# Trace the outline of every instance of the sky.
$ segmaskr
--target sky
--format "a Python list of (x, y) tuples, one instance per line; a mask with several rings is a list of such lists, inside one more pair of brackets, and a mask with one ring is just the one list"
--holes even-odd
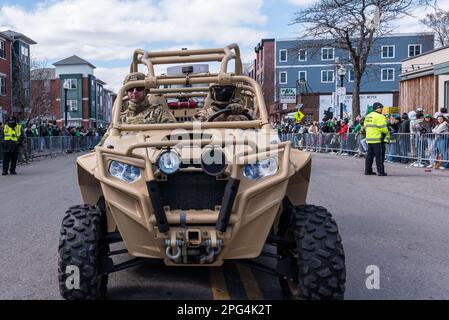
[[(241, 49), (243, 62), (251, 62), (255, 57), (254, 48), (262, 38), (290, 38), (300, 36), (301, 29), (299, 25), (291, 25), (295, 12), (311, 4), (317, 0), (150, 0), (17, 0), (0, 0), (0, 32), (9, 29), (22, 33), (38, 43), (31, 48), (31, 56), (40, 66), (51, 67), (53, 63), (73, 55), (77, 55), (95, 65), (95, 75), (107, 83), (106, 87), (116, 91), (120, 86), (129, 68), (134, 50), (138, 48), (153, 51), (224, 47), (228, 44), (237, 43)], [(401, 19), (398, 23), (397, 32), (422, 32), (424, 28), (416, 21), (426, 13), (422, 11), (415, 13), (415, 17)], [(449, 0), (437, 0), (440, 7), (449, 9)], [(165, 67), (156, 71), (164, 72)]]

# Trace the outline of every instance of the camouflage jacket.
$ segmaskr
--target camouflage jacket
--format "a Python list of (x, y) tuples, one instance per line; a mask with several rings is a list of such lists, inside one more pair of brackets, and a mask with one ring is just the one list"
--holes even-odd
[(121, 112), (121, 122), (129, 124), (144, 124), (165, 123), (169, 123), (176, 122), (176, 120), (170, 111), (162, 106), (158, 104), (150, 104), (149, 100), (146, 97), (143, 101), (137, 104), (128, 101), (126, 107), (121, 109), (126, 109)]
[[(209, 118), (215, 113), (221, 110), (218, 106), (212, 104), (212, 105), (206, 108), (200, 110), (193, 116), (194, 120), (204, 122), (208, 121)], [(214, 120), (214, 122), (223, 121), (245, 121), (249, 119), (245, 116), (241, 114), (234, 114), (226, 113), (219, 116), (219, 117)], [(243, 111), (243, 105), (239, 104), (241, 107)], [(231, 103), (233, 104), (228, 105), (228, 107), (232, 105), (237, 103)]]

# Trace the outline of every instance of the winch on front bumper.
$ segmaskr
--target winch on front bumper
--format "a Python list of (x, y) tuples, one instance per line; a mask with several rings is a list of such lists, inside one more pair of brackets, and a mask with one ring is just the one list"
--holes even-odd
[[(132, 145), (123, 151), (100, 147), (96, 151), (100, 164), (99, 177), (106, 202), (130, 254), (139, 257), (164, 259), (165, 263), (171, 265), (185, 264), (192, 265), (221, 265), (224, 259), (244, 259), (257, 257), (262, 249), (287, 187), (289, 169), (289, 142), (270, 146), (265, 150), (240, 155), (242, 161), (230, 161), (225, 172), (216, 176), (210, 176), (201, 169), (195, 166), (184, 168), (174, 175), (161, 174), (150, 159), (149, 149), (159, 147), (147, 142)], [(276, 175), (257, 181), (251, 181), (243, 178), (242, 168), (256, 157), (270, 157), (273, 153), (278, 157), (279, 169)], [(115, 160), (133, 164), (141, 168), (142, 179), (133, 183), (132, 187), (110, 176), (107, 169), (108, 161)], [(212, 142), (207, 140), (200, 143), (201, 149)], [(135, 231), (127, 232), (131, 227)]]

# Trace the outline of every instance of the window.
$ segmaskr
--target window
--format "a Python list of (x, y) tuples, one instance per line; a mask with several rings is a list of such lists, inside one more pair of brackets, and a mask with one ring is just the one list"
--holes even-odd
[(389, 68), (385, 69), (381, 69), (381, 81), (394, 81), (394, 69), (392, 68)]
[(382, 52), (381, 56), (383, 59), (390, 58), (394, 58), (395, 56), (395, 47), (396, 46), (392, 45), (381, 46), (381, 52)]
[(286, 62), (287, 60), (287, 50), (283, 49), (279, 51), (279, 62)]
[(0, 77), (0, 95), (6, 95), (6, 78), (1, 76)]
[(308, 124), (306, 123), (310, 123), (310, 125), (313, 121), (313, 115), (308, 114), (310, 115), (305, 115), (304, 120), (305, 118), (304, 123)]
[(332, 70), (322, 70), (321, 73), (321, 82), (324, 83), (330, 83), (334, 82), (334, 71)]
[(354, 70), (349, 70), (348, 75), (348, 81), (350, 82), (354, 82), (355, 74), (354, 75)]
[(333, 60), (334, 58), (334, 49), (332, 48), (322, 48), (321, 51), (321, 60)]
[(280, 72), (279, 75), (279, 83), (282, 84), (287, 84), (287, 72)]
[(67, 88), (72, 89), (77, 89), (77, 79), (66, 79), (67, 83), (68, 81), (69, 87)]
[(71, 112), (75, 112), (78, 111), (78, 101), (76, 100), (68, 100), (69, 111)]
[(307, 71), (299, 71), (298, 74), (298, 78), (299, 82), (307, 82)]
[(0, 41), (0, 56), (1, 58), (5, 58), (6, 57), (5, 46), (5, 41), (1, 40)]
[(21, 47), (21, 52), (22, 56), (27, 57), (29, 56), (29, 51), (28, 47), (27, 47), (23, 45)]
[(412, 44), (408, 46), (408, 57), (411, 57), (416, 56), (421, 54), (422, 50), (422, 45), (418, 44)]
[(298, 56), (298, 60), (301, 61), (307, 61), (307, 50), (305, 49), (299, 49)]

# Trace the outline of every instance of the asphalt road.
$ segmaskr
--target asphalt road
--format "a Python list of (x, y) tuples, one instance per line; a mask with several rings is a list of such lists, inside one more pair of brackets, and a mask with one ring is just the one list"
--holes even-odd
[[(449, 299), (449, 172), (429, 172), (416, 168), (407, 168), (403, 165), (386, 165), (389, 177), (363, 176), (363, 160), (337, 156), (313, 154), (313, 170), (308, 202), (327, 207), (334, 216), (340, 228), (346, 255), (347, 277), (346, 299)], [(76, 155), (68, 155), (37, 162), (18, 168), (18, 176), (0, 176), (0, 299), (60, 299), (57, 278), (57, 249), (61, 219), (67, 207), (81, 202), (76, 178), (75, 161)], [(141, 266), (111, 275), (109, 282), (109, 297), (113, 299), (208, 299), (219, 298), (242, 299), (281, 299), (277, 278), (226, 263), (224, 268), (208, 270), (189, 268), (185, 269), (167, 268), (157, 265)], [(380, 273), (380, 289), (368, 290), (365, 284), (367, 278), (366, 269), (370, 265), (378, 266)]]

